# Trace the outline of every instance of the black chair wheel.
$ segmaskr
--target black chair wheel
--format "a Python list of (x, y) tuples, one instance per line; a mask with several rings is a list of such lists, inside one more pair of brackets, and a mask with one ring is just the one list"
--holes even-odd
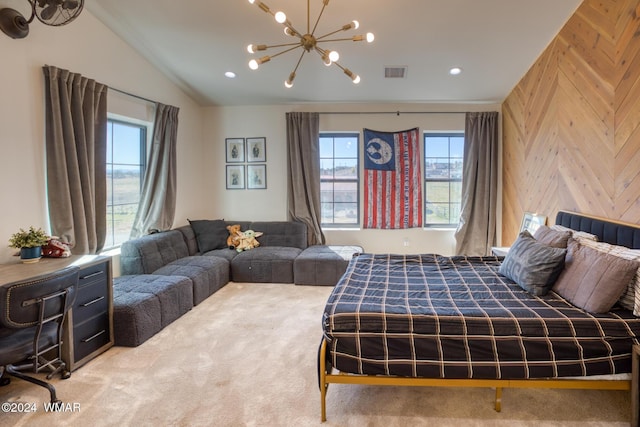
[(67, 379), (71, 377), (71, 372), (67, 370), (63, 370), (61, 374), (61, 378), (66, 380)]
[(0, 378), (0, 386), (4, 386), (8, 385), (11, 381), (11, 379), (9, 378)]

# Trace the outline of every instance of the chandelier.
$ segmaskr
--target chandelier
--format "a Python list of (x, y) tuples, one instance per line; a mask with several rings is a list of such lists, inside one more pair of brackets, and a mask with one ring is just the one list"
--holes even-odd
[(318, 23), (324, 11), (330, 0), (322, 0), (322, 8), (312, 29), (310, 19), (310, 0), (307, 0), (307, 27), (305, 35), (295, 29), (284, 13), (279, 11), (274, 13), (269, 7), (260, 1), (248, 0), (250, 4), (255, 4), (263, 11), (273, 16), (278, 23), (284, 25), (284, 33), (288, 36), (296, 38), (296, 42), (273, 45), (251, 44), (247, 47), (248, 52), (252, 54), (272, 48), (286, 48), (277, 53), (250, 60), (249, 67), (254, 71), (261, 65), (282, 54), (301, 48), (302, 52), (295, 67), (284, 84), (288, 88), (292, 87), (299, 66), (305, 54), (312, 51), (317, 52), (326, 66), (334, 64), (338, 67), (356, 84), (360, 82), (359, 76), (338, 63), (339, 53), (334, 50), (330, 50), (320, 47), (319, 43), (345, 41), (366, 41), (370, 43), (374, 40), (374, 35), (370, 33), (344, 38), (327, 39), (338, 32), (358, 29), (359, 25), (358, 21), (353, 21), (333, 31), (321, 36), (314, 36)]

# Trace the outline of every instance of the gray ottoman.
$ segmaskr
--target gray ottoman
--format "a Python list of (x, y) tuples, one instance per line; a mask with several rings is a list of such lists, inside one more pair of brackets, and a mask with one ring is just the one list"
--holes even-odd
[(335, 245), (315, 245), (307, 248), (297, 257), (294, 263), (294, 279), (296, 284), (303, 285), (327, 285), (334, 286), (338, 281), (345, 271), (349, 262), (355, 253), (363, 253), (363, 248), (359, 246)]
[(175, 276), (149, 275), (137, 275), (121, 276), (113, 279), (114, 310), (113, 315), (115, 345), (133, 347), (138, 346), (172, 322), (190, 310), (193, 306), (193, 288), (191, 280), (185, 277)]

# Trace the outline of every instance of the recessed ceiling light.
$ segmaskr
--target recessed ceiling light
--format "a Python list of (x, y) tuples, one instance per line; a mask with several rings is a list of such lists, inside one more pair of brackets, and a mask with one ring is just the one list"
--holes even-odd
[(450, 69), (449, 72), (452, 75), (459, 75), (462, 71), (462, 69), (458, 67), (454, 67)]
[(231, 79), (236, 77), (236, 74), (234, 72), (228, 71), (224, 73), (227, 78), (231, 78)]

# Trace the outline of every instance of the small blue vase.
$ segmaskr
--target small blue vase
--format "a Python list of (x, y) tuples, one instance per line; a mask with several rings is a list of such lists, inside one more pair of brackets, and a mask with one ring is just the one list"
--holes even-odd
[(36, 262), (40, 260), (42, 253), (42, 249), (41, 245), (36, 247), (26, 248), (21, 248), (20, 253), (20, 257), (23, 263)]

